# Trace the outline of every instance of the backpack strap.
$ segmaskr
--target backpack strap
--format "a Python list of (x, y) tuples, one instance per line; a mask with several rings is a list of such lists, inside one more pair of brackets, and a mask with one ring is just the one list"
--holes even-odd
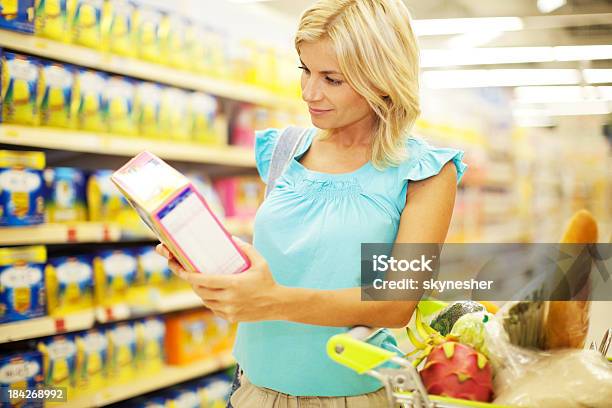
[(269, 169), (268, 180), (265, 192), (265, 197), (267, 197), (274, 187), (277, 179), (282, 175), (289, 162), (293, 159), (299, 147), (304, 139), (308, 129), (293, 126), (285, 129), (280, 136), (273, 151)]

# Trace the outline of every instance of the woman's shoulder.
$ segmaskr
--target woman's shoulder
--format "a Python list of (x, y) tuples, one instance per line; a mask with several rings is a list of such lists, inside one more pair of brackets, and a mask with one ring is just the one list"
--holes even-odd
[(459, 183), (468, 166), (462, 161), (464, 156), (464, 151), (456, 148), (448, 147), (440, 147), (433, 144), (428, 141), (423, 137), (414, 135), (410, 135), (406, 140), (405, 144), (407, 153), (407, 157), (398, 167), (398, 173), (402, 180), (409, 180), (416, 181), (425, 179), (438, 174), (447, 162), (451, 161), (455, 164), (457, 171), (457, 183)]

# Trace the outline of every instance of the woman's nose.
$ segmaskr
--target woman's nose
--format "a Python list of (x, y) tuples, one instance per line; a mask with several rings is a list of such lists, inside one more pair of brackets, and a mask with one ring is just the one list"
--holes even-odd
[(302, 97), (305, 102), (312, 102), (317, 101), (322, 99), (323, 95), (321, 91), (320, 87), (316, 80), (312, 78), (308, 78), (305, 82), (302, 88)]

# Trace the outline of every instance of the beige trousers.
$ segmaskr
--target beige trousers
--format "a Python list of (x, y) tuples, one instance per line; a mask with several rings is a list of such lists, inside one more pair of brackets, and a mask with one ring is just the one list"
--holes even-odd
[(235, 391), (230, 400), (231, 403), (234, 408), (368, 408), (389, 407), (384, 388), (382, 388), (377, 391), (362, 395), (343, 397), (329, 397), (293, 396), (285, 394), (269, 389), (256, 386), (251, 383), (244, 374), (240, 378), (241, 383), (240, 387)]

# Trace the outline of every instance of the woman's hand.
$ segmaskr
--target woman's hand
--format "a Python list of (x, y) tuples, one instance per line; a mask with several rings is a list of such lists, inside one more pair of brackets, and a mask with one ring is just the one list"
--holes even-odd
[(205, 306), (212, 310), (216, 315), (230, 322), (241, 322), (282, 319), (279, 292), (283, 290), (282, 286), (276, 283), (266, 261), (253, 246), (233, 236), (235, 242), (251, 261), (251, 268), (241, 273), (230, 275), (211, 275), (203, 273), (189, 272), (182, 267), (163, 244), (159, 244), (155, 249), (159, 254), (167, 258), (169, 267), (174, 274), (191, 284), (194, 291), (202, 300)]

